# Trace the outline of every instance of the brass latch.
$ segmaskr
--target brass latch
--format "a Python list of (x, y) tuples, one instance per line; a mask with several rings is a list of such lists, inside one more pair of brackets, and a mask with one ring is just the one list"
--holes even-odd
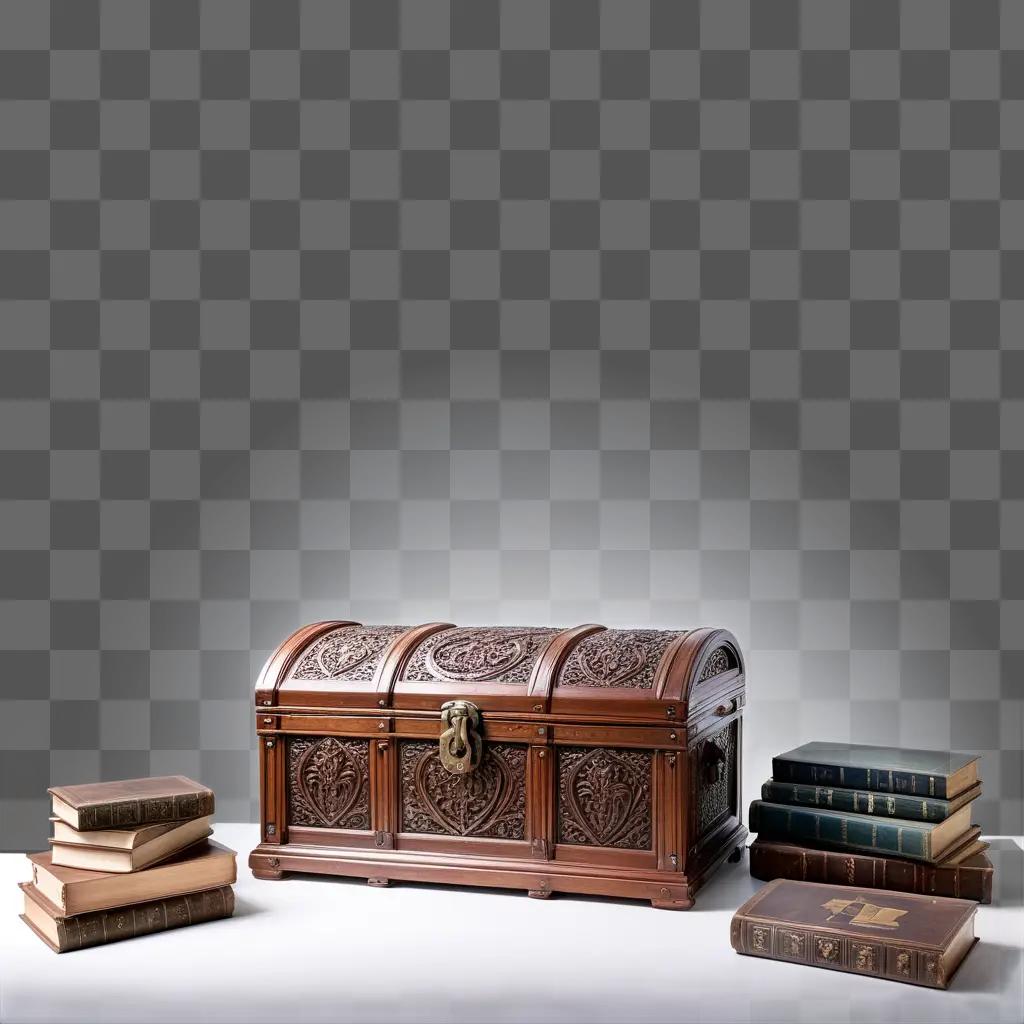
[(477, 768), (482, 758), (483, 744), (479, 734), (480, 712), (475, 704), (463, 700), (453, 700), (441, 705), (441, 719), (446, 728), (439, 738), (439, 757), (443, 767), (453, 774), (466, 774)]

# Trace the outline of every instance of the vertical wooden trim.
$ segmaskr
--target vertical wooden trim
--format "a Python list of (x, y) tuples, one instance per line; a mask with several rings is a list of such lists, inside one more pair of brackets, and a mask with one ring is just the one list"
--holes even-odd
[(538, 744), (527, 747), (527, 838), (530, 842), (532, 855), (538, 859), (552, 859), (554, 847), (554, 788), (557, 784), (557, 777), (554, 769), (555, 747)]
[[(284, 739), (280, 736), (264, 736), (259, 737), (260, 803), (261, 812), (260, 819), (261, 842), (272, 844), (279, 844), (286, 842), (285, 797), (285, 788), (282, 768), (284, 761), (282, 746)], [(267, 830), (268, 824), (273, 824), (275, 829), (274, 834), (268, 834)], [(272, 747), (267, 746), (268, 742), (274, 743)]]
[[(686, 756), (685, 751), (664, 750), (656, 752), (656, 764), (660, 777), (659, 791), (661, 795), (656, 820), (660, 821), (661, 844), (657, 850), (659, 869), (673, 871), (682, 869), (685, 852), (682, 847), (683, 822), (686, 806), (680, 785), (682, 766)], [(671, 859), (674, 853), (675, 863)]]
[(371, 811), (370, 826), (372, 830), (394, 834), (397, 829), (397, 820), (395, 803), (396, 789), (393, 778), (397, 740), (392, 737), (370, 740), (370, 793)]

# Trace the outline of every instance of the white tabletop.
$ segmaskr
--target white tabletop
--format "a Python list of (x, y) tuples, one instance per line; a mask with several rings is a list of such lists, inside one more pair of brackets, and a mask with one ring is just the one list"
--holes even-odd
[(254, 825), (217, 825), (215, 838), (239, 851), (236, 915), (232, 919), (56, 956), (18, 918), (23, 896), (14, 883), (27, 879), (27, 863), (21, 854), (0, 855), (0, 1022), (125, 1021), (455, 1022), (516, 1021), (825, 1021), (1020, 1022), (1024, 1016), (1022, 840), (993, 838), (991, 855), (996, 867), (996, 902), (977, 914), (978, 942), (946, 992), (741, 956), (729, 947), (731, 913), (761, 884), (749, 878), (747, 861), (724, 866), (687, 913), (654, 910), (647, 903), (563, 896), (540, 902), (518, 892), (403, 884), (376, 890), (359, 881), (303, 876), (276, 882), (254, 880), (245, 861), (257, 839)]

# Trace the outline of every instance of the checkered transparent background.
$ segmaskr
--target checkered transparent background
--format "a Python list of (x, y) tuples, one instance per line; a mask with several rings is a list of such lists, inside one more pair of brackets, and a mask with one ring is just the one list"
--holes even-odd
[(48, 784), (169, 772), (193, 774), (215, 788), (222, 820), (256, 815), (250, 684), (266, 653), (295, 626), (318, 617), (549, 624), (728, 625), (750, 658), (744, 775), (748, 797), (770, 771), (770, 754), (813, 737), (966, 749), (984, 754), (977, 820), (988, 831), (1022, 831), (1022, 673), (1024, 662), (1024, 10), (1019, 0), (252, 0), (0, 0), (0, 847), (43, 845)]

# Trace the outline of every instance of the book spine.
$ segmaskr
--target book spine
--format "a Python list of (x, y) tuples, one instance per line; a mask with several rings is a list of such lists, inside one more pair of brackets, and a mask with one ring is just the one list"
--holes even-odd
[(230, 885), (142, 903), (114, 909), (92, 912), (58, 920), (58, 944), (61, 952), (80, 949), (232, 916), (234, 908), (234, 895)]
[(940, 953), (932, 950), (921, 950), (897, 941), (841, 935), (736, 914), (732, 919), (730, 933), (731, 944), (738, 953), (788, 962), (800, 963), (850, 973), (886, 978), (936, 988), (945, 988), (947, 983)]
[(751, 876), (760, 880), (768, 881), (778, 878), (968, 899), (985, 904), (991, 903), (992, 893), (993, 869), (966, 865), (932, 866), (890, 858), (813, 849), (764, 845), (755, 842), (749, 849)]
[(943, 775), (835, 765), (831, 764), (792, 761), (782, 758), (773, 758), (773, 776), (776, 780), (811, 785), (833, 786), (882, 792), (906, 794), (934, 799), (947, 799), (947, 777)]
[(823, 813), (813, 808), (753, 801), (750, 810), (750, 829), (769, 839), (827, 844), (845, 849), (884, 853), (924, 861), (931, 860), (931, 827), (923, 824), (893, 822), (882, 820), (866, 820), (862, 817), (837, 813)]
[(182, 821), (212, 814), (214, 809), (214, 793), (207, 791), (198, 793), (182, 794), (166, 798), (132, 799), (87, 805), (79, 808), (79, 831), (101, 830), (111, 828), (131, 828), (176, 821)]
[(946, 819), (949, 814), (949, 801), (923, 798), (900, 794), (879, 794), (872, 791), (784, 782), (772, 780), (762, 784), (762, 799), (771, 802), (824, 807), (830, 809), (905, 819), (938, 822)]

